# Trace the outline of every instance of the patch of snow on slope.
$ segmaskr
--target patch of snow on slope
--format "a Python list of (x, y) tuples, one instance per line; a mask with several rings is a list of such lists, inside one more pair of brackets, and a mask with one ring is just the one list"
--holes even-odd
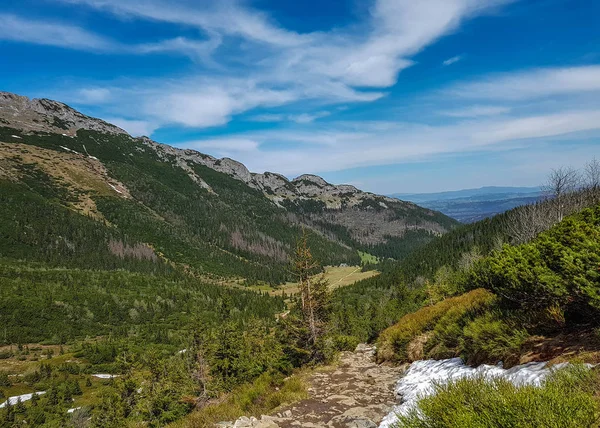
[(117, 192), (117, 193), (122, 194), (123, 192), (118, 189), (113, 185), (110, 183), (108, 183), (111, 188)]
[(105, 374), (92, 374), (92, 376), (97, 378), (104, 379), (110, 379), (114, 378), (119, 377), (119, 375)]
[(80, 153), (76, 151), (71, 149), (64, 146), (58, 146), (61, 148), (65, 150), (66, 151), (77, 154), (81, 154)]
[(476, 368), (466, 366), (460, 358), (442, 360), (423, 360), (414, 362), (398, 382), (396, 388), (396, 396), (403, 402), (384, 418), (378, 428), (391, 428), (397, 420), (396, 414), (406, 415), (413, 409), (420, 398), (433, 394), (435, 384), (444, 384), (464, 378), (481, 376), (487, 379), (498, 378), (503, 378), (516, 385), (532, 385), (539, 386), (548, 374), (553, 370), (563, 367), (565, 364), (558, 364), (549, 369), (546, 362), (534, 362), (518, 366), (505, 370), (500, 366), (482, 365)]
[[(3, 403), (0, 404), (0, 408), (4, 408), (7, 404), (9, 401), (11, 405), (16, 405), (19, 400), (22, 402), (26, 401), (31, 400), (32, 396), (34, 395), (34, 393), (30, 393), (28, 394), (24, 394), (22, 395), (9, 397), (8, 400)], [(41, 392), (36, 392), (35, 394), (40, 395), (45, 394), (45, 391), (39, 391)]]

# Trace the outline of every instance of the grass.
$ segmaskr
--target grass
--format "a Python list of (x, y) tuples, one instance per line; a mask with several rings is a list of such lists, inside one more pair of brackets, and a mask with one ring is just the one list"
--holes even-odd
[(279, 374), (273, 375), (266, 372), (250, 384), (243, 385), (230, 393), (217, 403), (210, 404), (192, 413), (182, 420), (171, 425), (170, 428), (195, 428), (214, 427), (216, 423), (223, 421), (233, 421), (242, 416), (252, 416), (259, 417), (263, 414), (269, 413), (283, 405), (292, 403), (308, 397), (307, 388), (302, 375), (297, 374), (285, 379)]
[(600, 373), (596, 369), (590, 370), (583, 366), (576, 365), (554, 372), (540, 387), (530, 386), (516, 386), (503, 379), (486, 380), (482, 378), (465, 378), (449, 384), (437, 386), (434, 395), (422, 399), (410, 414), (400, 418), (395, 428), (486, 428), (505, 427), (536, 428), (540, 427), (573, 428), (598, 427), (600, 419), (600, 402), (596, 392), (600, 389)]
[(411, 342), (420, 336), (437, 328), (439, 334), (443, 333), (447, 337), (460, 337), (462, 330), (459, 321), (468, 316), (484, 312), (492, 306), (496, 299), (493, 294), (483, 289), (476, 289), (460, 296), (448, 298), (431, 306), (426, 306), (415, 312), (402, 317), (398, 323), (383, 331), (380, 335), (377, 345), (377, 361), (390, 361), (401, 362), (410, 361), (408, 349)]
[[(325, 278), (329, 283), (331, 290), (342, 287), (348, 286), (361, 280), (366, 279), (379, 274), (379, 271), (373, 271), (361, 272), (361, 268), (357, 266), (347, 266), (343, 267), (337, 266), (327, 266), (325, 269)], [(297, 282), (287, 282), (287, 283), (278, 287), (274, 288), (266, 284), (254, 285), (248, 288), (248, 289), (259, 292), (267, 292), (273, 296), (285, 294), (290, 295), (295, 294), (299, 292), (299, 288)]]
[(375, 264), (379, 263), (379, 261), (377, 257), (371, 254), (365, 252), (359, 251), (358, 252), (358, 253), (361, 259), (361, 263), (364, 264)]
[(100, 216), (90, 195), (103, 196), (113, 196), (117, 193), (109, 185), (108, 175), (102, 165), (97, 161), (93, 161), (86, 156), (59, 152), (25, 144), (14, 143), (8, 144), (0, 143), (0, 155), (8, 159), (11, 155), (15, 157), (14, 162), (26, 164), (35, 164), (36, 168), (40, 169), (66, 188), (80, 190), (74, 199), (78, 202), (73, 203), (73, 207), (85, 214)]

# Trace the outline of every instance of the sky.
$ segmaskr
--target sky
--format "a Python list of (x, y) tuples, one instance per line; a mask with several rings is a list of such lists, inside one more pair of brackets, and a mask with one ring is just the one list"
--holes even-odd
[(0, 6), (0, 90), (62, 101), (85, 113), (114, 123), (136, 136), (147, 135), (159, 142), (241, 161), (253, 172), (276, 171), (291, 178), (304, 173), (319, 174), (331, 183), (351, 183), (362, 189), (382, 194), (432, 192), (489, 186), (538, 186), (552, 168), (564, 166), (581, 167), (591, 158), (600, 156), (600, 0), (59, 0), (2, 0)]

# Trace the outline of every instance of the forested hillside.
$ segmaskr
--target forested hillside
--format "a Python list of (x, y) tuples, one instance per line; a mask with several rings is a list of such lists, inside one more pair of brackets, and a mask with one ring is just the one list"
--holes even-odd
[(334, 301), (343, 315), (339, 320), (340, 331), (353, 335), (362, 340), (374, 339), (381, 330), (392, 324), (410, 309), (415, 309), (428, 300), (444, 298), (457, 291), (453, 288), (478, 261), (502, 249), (504, 245), (518, 245), (529, 242), (561, 221), (564, 217), (600, 203), (600, 163), (594, 159), (581, 172), (563, 168), (553, 171), (546, 186), (547, 198), (537, 203), (518, 207), (505, 213), (471, 224), (462, 226), (415, 250), (402, 260), (384, 262), (377, 267), (383, 272), (378, 276), (366, 279), (336, 292)]
[(117, 127), (83, 115), (60, 103), (48, 100), (31, 100), (2, 92), (0, 113), (3, 125), (0, 129), (0, 178), (4, 200), (2, 217), (8, 240), (4, 239), (1, 256), (47, 262), (56, 265), (112, 268), (138, 265), (137, 269), (165, 270), (169, 265), (208, 277), (234, 277), (277, 284), (291, 278), (287, 268), (295, 243), (303, 228), (309, 231), (309, 240), (314, 254), (323, 265), (360, 264), (358, 249), (382, 257), (402, 258), (410, 251), (453, 228), (456, 222), (441, 214), (390, 198), (362, 192), (352, 186), (334, 186), (315, 176), (304, 175), (292, 181), (274, 173), (252, 174), (242, 165), (230, 159), (216, 159), (191, 150), (181, 150), (159, 144), (147, 138), (133, 138)]

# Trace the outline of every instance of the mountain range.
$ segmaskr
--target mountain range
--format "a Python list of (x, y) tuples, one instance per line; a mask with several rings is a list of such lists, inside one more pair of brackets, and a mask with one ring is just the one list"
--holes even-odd
[(512, 209), (518, 206), (529, 204), (539, 200), (544, 196), (540, 187), (515, 187), (487, 186), (481, 188), (432, 193), (408, 194), (397, 193), (389, 196), (413, 202), (428, 208), (439, 211), (463, 223), (471, 223)]
[(276, 283), (289, 279), (288, 263), (298, 237), (305, 229), (317, 258), (324, 264), (360, 263), (358, 250), (380, 257), (402, 258), (408, 252), (455, 227), (457, 222), (434, 210), (419, 207), (414, 203), (362, 191), (350, 185), (334, 185), (315, 175), (305, 174), (291, 180), (276, 172), (252, 173), (242, 164), (230, 158), (219, 159), (193, 150), (176, 148), (156, 142), (147, 137), (135, 138), (119, 127), (85, 115), (60, 102), (46, 99), (31, 99), (2, 91), (0, 95), (0, 175), (3, 233), (9, 238), (0, 250), (2, 256), (63, 264), (115, 266), (136, 265), (138, 269), (183, 268), (202, 275), (231, 276)]

